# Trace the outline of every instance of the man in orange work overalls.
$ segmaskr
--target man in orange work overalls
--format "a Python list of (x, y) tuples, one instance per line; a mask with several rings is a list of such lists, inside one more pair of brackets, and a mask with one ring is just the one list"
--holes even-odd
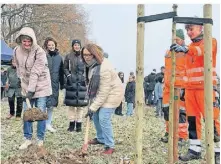
[[(175, 82), (174, 87), (179, 89), (180, 91), (179, 111), (179, 125), (178, 129), (179, 137), (179, 143), (182, 143), (182, 141), (187, 139), (187, 125), (186, 114), (184, 98), (184, 82), (183, 78), (185, 74), (185, 53), (179, 52), (181, 53), (176, 53), (176, 65), (175, 70), (176, 68)], [(163, 101), (163, 108), (164, 116), (166, 127), (166, 131), (165, 136), (161, 138), (161, 141), (166, 143), (168, 142), (169, 128), (169, 111), (170, 91), (170, 81), (172, 73), (171, 74), (172, 64), (171, 51), (167, 51), (166, 55), (165, 56), (165, 67), (164, 82)], [(177, 31), (176, 29), (176, 43), (181, 46), (185, 46), (184, 39), (184, 33), (182, 29), (178, 29)]]
[[(189, 133), (190, 145), (187, 154), (178, 158), (183, 161), (187, 161), (201, 158), (201, 117), (205, 118), (204, 105), (204, 48), (203, 31), (203, 27), (200, 25), (186, 25), (187, 34), (193, 42), (187, 47), (182, 47), (177, 44), (172, 45), (170, 48), (176, 52), (182, 52), (186, 53), (186, 76), (187, 76), (185, 84), (185, 94), (186, 110), (188, 118), (189, 127), (188, 129)], [(220, 133), (219, 110), (219, 106), (215, 99), (215, 90), (212, 95), (207, 96), (213, 96), (214, 101), (213, 106), (214, 104), (214, 136), (215, 134), (214, 141), (219, 143), (219, 139)], [(212, 38), (212, 48), (213, 70), (213, 82), (214, 88), (216, 85), (216, 74), (215, 70), (216, 66), (217, 44), (216, 39)], [(220, 149), (215, 147), (215, 157), (216, 163), (219, 163), (220, 153)]]

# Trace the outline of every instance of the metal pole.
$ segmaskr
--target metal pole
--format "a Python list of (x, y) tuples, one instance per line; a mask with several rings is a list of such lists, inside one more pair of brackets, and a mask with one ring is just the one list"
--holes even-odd
[[(204, 51), (204, 101), (205, 119), (205, 123), (206, 149), (206, 163), (211, 164), (215, 163), (214, 162), (214, 140), (213, 142), (214, 137), (214, 133), (213, 114), (213, 80), (212, 76), (213, 72), (212, 65), (213, 60), (212, 55), (212, 25), (210, 24), (204, 24), (204, 46), (205, 44)], [(204, 18), (212, 18), (212, 5), (210, 4), (205, 4), (204, 7)]]
[[(136, 98), (136, 123), (136, 153), (135, 158), (136, 164), (141, 164), (143, 163), (142, 158), (142, 146), (143, 124), (142, 126), (143, 118), (144, 101), (143, 96), (143, 89), (144, 69), (144, 36), (145, 24), (144, 22), (140, 22), (138, 23), (137, 24), (137, 47), (136, 66)], [(137, 7), (137, 17), (141, 17), (144, 16), (144, 6), (143, 4), (139, 4)]]

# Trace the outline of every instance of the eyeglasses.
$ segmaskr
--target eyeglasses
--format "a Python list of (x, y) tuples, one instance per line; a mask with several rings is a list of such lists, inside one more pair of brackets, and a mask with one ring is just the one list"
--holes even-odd
[(94, 55), (90, 54), (83, 54), (83, 57), (92, 57)]

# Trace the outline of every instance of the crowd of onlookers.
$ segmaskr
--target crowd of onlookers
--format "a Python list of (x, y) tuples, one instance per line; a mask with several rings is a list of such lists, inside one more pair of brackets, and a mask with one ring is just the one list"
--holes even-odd
[[(1, 99), (7, 96), (10, 110), (6, 119), (11, 119), (15, 117), (17, 121), (22, 119), (22, 113), (26, 112), (27, 108), (27, 100), (29, 100), (32, 107), (36, 107), (43, 112), (47, 113), (47, 120), (37, 120), (37, 146), (43, 146), (46, 130), (54, 133), (56, 130), (53, 125), (53, 108), (58, 107), (59, 99), (59, 90), (64, 90), (64, 103), (68, 108), (68, 114), (69, 124), (67, 131), (72, 132), (82, 132), (83, 110), (87, 111), (85, 117), (89, 117), (93, 120), (96, 131), (96, 137), (88, 142), (90, 144), (103, 144), (105, 149), (103, 154), (112, 154), (114, 151), (114, 140), (111, 119), (112, 114), (123, 115), (122, 110), (122, 102), (127, 102), (126, 116), (132, 116), (135, 103), (135, 76), (132, 71), (124, 88), (124, 75), (121, 71), (118, 74), (108, 59), (108, 54), (104, 52), (100, 46), (92, 43), (82, 45), (80, 40), (75, 39), (71, 42), (70, 51), (63, 59), (59, 52), (57, 43), (55, 39), (50, 37), (46, 38), (43, 46), (38, 46), (34, 30), (28, 27), (23, 27), (19, 32), (16, 38), (17, 45), (14, 49), (11, 65), (6, 69), (1, 68)], [(19, 149), (25, 149), (33, 144), (32, 139), (33, 131), (32, 127), (33, 121), (29, 121), (23, 120), (24, 143), (20, 145)]]

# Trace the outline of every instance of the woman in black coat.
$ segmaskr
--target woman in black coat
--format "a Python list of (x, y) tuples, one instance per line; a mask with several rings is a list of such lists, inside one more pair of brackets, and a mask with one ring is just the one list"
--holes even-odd
[(69, 107), (68, 115), (70, 123), (69, 126), (68, 131), (74, 131), (76, 124), (76, 129), (77, 133), (82, 131), (81, 127), (82, 125), (83, 107), (87, 106), (88, 104), (87, 91), (86, 83), (86, 79), (84, 75), (85, 69), (85, 65), (82, 60), (82, 58), (80, 54), (81, 44), (80, 40), (73, 40), (72, 43), (72, 51), (67, 55), (66, 56), (64, 62), (64, 72), (67, 79), (67, 83), (65, 84), (66, 88), (65, 102), (66, 106), (70, 106)]
[(57, 43), (53, 38), (47, 37), (44, 44), (44, 47), (47, 53), (48, 66), (49, 68), (51, 78), (52, 94), (52, 95), (48, 97), (47, 102), (47, 107), (48, 119), (46, 122), (46, 129), (52, 132), (55, 132), (55, 130), (51, 125), (52, 119), (52, 115), (53, 107), (57, 107), (58, 103), (59, 93), (59, 82), (61, 91), (64, 87), (64, 75), (63, 60), (61, 56), (58, 51), (57, 47)]
[(127, 116), (131, 116), (133, 113), (134, 106), (135, 100), (135, 76), (131, 75), (133, 76), (129, 76), (129, 81), (126, 86), (125, 95), (125, 102), (127, 102), (127, 110), (126, 114)]

